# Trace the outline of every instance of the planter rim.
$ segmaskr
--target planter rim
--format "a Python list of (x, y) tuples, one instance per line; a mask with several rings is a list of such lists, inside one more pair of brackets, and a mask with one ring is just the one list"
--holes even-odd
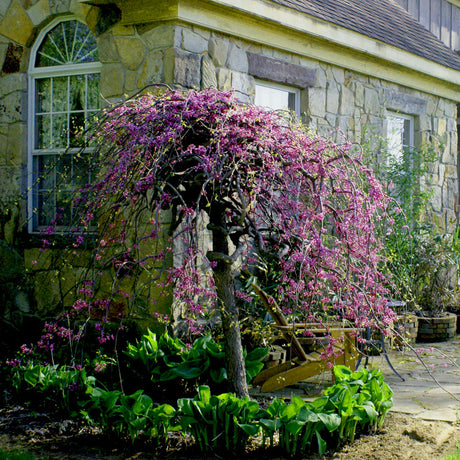
[(449, 317), (456, 316), (458, 316), (454, 313), (446, 311), (441, 314), (442, 315), (434, 316), (425, 316), (424, 314), (428, 312), (426, 311), (421, 310), (420, 313), (419, 319), (424, 319), (422, 318), (431, 319), (436, 319)]

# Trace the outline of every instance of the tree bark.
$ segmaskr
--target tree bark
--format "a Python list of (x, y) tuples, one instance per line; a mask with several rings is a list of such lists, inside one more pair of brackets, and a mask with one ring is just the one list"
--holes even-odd
[(246, 381), (246, 373), (241, 338), (238, 307), (236, 303), (233, 264), (229, 253), (230, 249), (226, 228), (225, 210), (226, 208), (225, 203), (218, 202), (214, 202), (209, 216), (212, 230), (212, 242), (214, 255), (221, 255), (214, 260), (217, 263), (213, 269), (218, 305), (221, 315), (225, 346), (225, 356), (228, 378), (229, 390), (233, 392), (239, 397), (243, 397), (248, 395), (248, 389)]
[(216, 290), (222, 319), (222, 323), (225, 343), (225, 354), (228, 377), (229, 389), (239, 397), (243, 397), (248, 395), (248, 389), (246, 379), (245, 365), (241, 340), (238, 309), (235, 298), (234, 274), (230, 265), (219, 262), (214, 269), (214, 277)]

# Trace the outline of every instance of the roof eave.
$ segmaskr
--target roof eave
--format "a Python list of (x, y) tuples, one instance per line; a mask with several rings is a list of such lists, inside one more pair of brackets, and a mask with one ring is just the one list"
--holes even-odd
[[(267, 0), (178, 0), (110, 0), (115, 2), (122, 12), (122, 23), (127, 24), (134, 24), (171, 21), (181, 21), (245, 39), (250, 41), (335, 65), (460, 102), (460, 71), (451, 68), (367, 36)], [(108, 0), (79, 0), (88, 3), (100, 2)]]

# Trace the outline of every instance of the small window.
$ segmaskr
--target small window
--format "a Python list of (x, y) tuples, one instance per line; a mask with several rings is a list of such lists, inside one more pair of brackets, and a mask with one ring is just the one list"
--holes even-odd
[(29, 103), (29, 197), (28, 211), (30, 231), (37, 231), (51, 225), (63, 228), (69, 224), (72, 218), (72, 196), (75, 190), (92, 180), (87, 156), (78, 155), (78, 137), (85, 129), (89, 121), (100, 108), (99, 80), (100, 70), (96, 40), (86, 25), (74, 19), (68, 19), (63, 21), (55, 21), (41, 33), (32, 51), (29, 73), (30, 78)]
[(389, 164), (401, 164), (405, 159), (405, 153), (409, 152), (413, 149), (414, 143), (414, 121), (413, 117), (396, 113), (389, 113), (387, 120), (387, 144), (388, 160)]
[(290, 111), (294, 113), (300, 118), (300, 92), (298, 89), (287, 87), (280, 85), (257, 82), (255, 89), (255, 105), (261, 106), (273, 110), (279, 110)]

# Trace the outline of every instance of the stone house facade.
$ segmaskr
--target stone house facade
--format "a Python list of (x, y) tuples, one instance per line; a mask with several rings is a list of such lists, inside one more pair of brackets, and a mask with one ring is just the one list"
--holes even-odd
[[(378, 149), (378, 138), (388, 138), (396, 128), (395, 150), (434, 141), (438, 157), (425, 182), (433, 190), (432, 211), (438, 222), (448, 230), (452, 229), (457, 217), (458, 185), (457, 162), (457, 105), (460, 101), (460, 57), (453, 51), (458, 45), (458, 1), (441, 0), (449, 5), (451, 31), (446, 45), (418, 21), (415, 2), (388, 0), (338, 0), (331, 2), (316, 0), (211, 0), (199, 2), (190, 0), (2, 0), (0, 7), (0, 256), (0, 282), (6, 286), (3, 303), (27, 311), (32, 307), (40, 311), (70, 302), (71, 296), (66, 296), (67, 288), (78, 276), (79, 266), (59, 267), (58, 256), (66, 250), (65, 243), (43, 263), (34, 264), (40, 249), (36, 235), (59, 208), (59, 197), (54, 194), (50, 203), (50, 185), (38, 185), (36, 180), (44, 163), (72, 145), (72, 132), (101, 106), (131, 96), (149, 85), (162, 83), (183, 89), (214, 87), (223, 90), (234, 90), (241, 101), (292, 109), (314, 130), (324, 136), (338, 136), (339, 130), (350, 140)], [(23, 282), (26, 271), (31, 288), (28, 294), (14, 287)], [(73, 158), (66, 157), (76, 169)]]

